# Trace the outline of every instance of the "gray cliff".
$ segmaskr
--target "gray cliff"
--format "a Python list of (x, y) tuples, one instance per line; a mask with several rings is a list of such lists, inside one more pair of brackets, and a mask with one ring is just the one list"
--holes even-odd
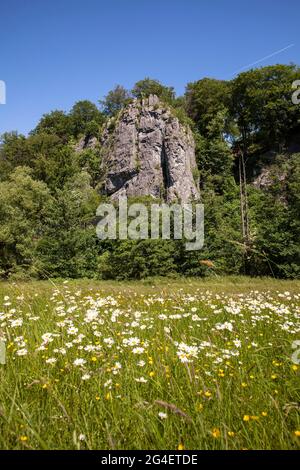
[(109, 121), (103, 132), (101, 141), (102, 155), (102, 169), (105, 176), (104, 192), (114, 200), (124, 196), (128, 197), (149, 195), (155, 198), (162, 198), (167, 202), (173, 202), (177, 201), (183, 203), (199, 198), (199, 192), (193, 176), (196, 174), (195, 145), (191, 130), (179, 122), (170, 109), (152, 94), (150, 97), (141, 101), (135, 100), (123, 110), (119, 116)]

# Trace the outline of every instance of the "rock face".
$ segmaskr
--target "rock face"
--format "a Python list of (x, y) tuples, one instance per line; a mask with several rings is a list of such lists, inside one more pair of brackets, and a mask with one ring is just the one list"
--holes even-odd
[(156, 96), (152, 95), (141, 102), (136, 100), (126, 108), (116, 122), (110, 121), (104, 131), (101, 142), (102, 152), (102, 169), (105, 175), (105, 193), (115, 199), (124, 196), (128, 197), (149, 195), (155, 198), (162, 198), (167, 202), (177, 201), (183, 203), (199, 198), (199, 192), (193, 176), (196, 168), (194, 139), (191, 130), (182, 125), (166, 106), (160, 102)]

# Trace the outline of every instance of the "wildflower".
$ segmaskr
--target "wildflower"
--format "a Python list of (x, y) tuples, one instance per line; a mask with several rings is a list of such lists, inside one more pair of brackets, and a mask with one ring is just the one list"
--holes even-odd
[(230, 437), (234, 437), (235, 436), (235, 432), (231, 431), (228, 431), (228, 436)]
[(87, 437), (83, 434), (79, 434), (78, 438), (80, 442), (81, 441), (84, 441), (86, 438)]
[(141, 378), (136, 378), (135, 381), (141, 383), (147, 383), (148, 382), (147, 379), (143, 378), (145, 377), (139, 377)]
[(135, 354), (141, 354), (146, 350), (142, 347), (135, 347), (134, 349), (133, 347), (132, 353)]
[(76, 335), (78, 332), (78, 328), (77, 328), (73, 326), (71, 327), (67, 330), (68, 335)]
[(161, 412), (159, 412), (158, 415), (160, 419), (166, 419), (167, 417), (167, 413)]
[(243, 417), (243, 421), (247, 422), (250, 421), (250, 416), (248, 415), (244, 415)]
[(204, 395), (208, 398), (212, 396), (212, 393), (208, 390), (206, 391), (205, 391)]
[(82, 380), (85, 381), (90, 379), (91, 377), (91, 375), (89, 374), (85, 374), (82, 376)]
[(294, 364), (291, 366), (292, 370), (297, 371), (298, 370), (298, 366), (295, 364)]
[(276, 374), (272, 374), (271, 376), (272, 380), (276, 380), (278, 376)]
[(49, 364), (53, 365), (54, 364), (58, 361), (57, 360), (56, 358), (50, 358), (46, 360), (46, 363)]
[(11, 323), (11, 327), (13, 327), (22, 326), (23, 322), (23, 320), (21, 319), (15, 319), (17, 320), (12, 320)]
[(246, 388), (248, 386), (247, 383), (243, 382), (242, 382), (241, 386), (244, 388)]
[(15, 353), (19, 356), (23, 356), (27, 355), (28, 351), (26, 348), (24, 348), (19, 350)]
[(225, 322), (222, 324), (223, 323), (218, 323), (215, 325), (216, 329), (220, 330), (224, 330), (233, 331), (233, 324), (229, 322)]
[(22, 442), (26, 442), (28, 439), (28, 437), (24, 435), (20, 436), (21, 443)]
[(215, 438), (219, 438), (221, 434), (220, 430), (218, 428), (214, 428), (212, 431), (212, 436)]
[[(136, 346), (140, 344), (140, 339), (136, 337), (132, 337), (130, 338), (125, 342), (128, 344), (128, 346)], [(125, 340), (123, 341), (124, 343), (125, 341)]]
[(238, 348), (242, 347), (241, 346), (241, 341), (237, 339), (233, 341), (233, 344)]
[(150, 377), (154, 377), (155, 376), (155, 372), (153, 371), (152, 370), (149, 374)]
[(83, 366), (86, 362), (86, 360), (81, 358), (77, 358), (79, 359), (75, 359), (73, 363), (76, 366)]
[(180, 443), (177, 448), (177, 450), (184, 450), (185, 449), (183, 444), (181, 443)]
[(295, 429), (294, 434), (296, 437), (300, 437), (300, 430), (296, 430)]
[(267, 412), (263, 411), (261, 413), (262, 416), (266, 417), (267, 416)]

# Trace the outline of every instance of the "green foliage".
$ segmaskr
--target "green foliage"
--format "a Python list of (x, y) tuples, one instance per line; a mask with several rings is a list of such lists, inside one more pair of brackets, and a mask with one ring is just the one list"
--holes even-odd
[(198, 167), (200, 170), (200, 178), (202, 187), (208, 184), (208, 181), (215, 183), (215, 189), (218, 191), (222, 190), (227, 178), (228, 178), (232, 175), (233, 157), (231, 149), (228, 143), (225, 139), (223, 132), (227, 113), (224, 109), (218, 111), (207, 126), (207, 130), (206, 137), (200, 134), (199, 132), (195, 133), (196, 151), (196, 155)]
[(98, 135), (100, 126), (104, 123), (105, 119), (102, 113), (98, 109), (95, 104), (87, 100), (83, 100), (76, 103), (71, 110), (69, 115), (70, 123), (71, 121), (72, 134), (75, 138), (81, 135), (88, 137), (96, 136)]
[(163, 85), (157, 80), (151, 79), (147, 77), (143, 80), (137, 82), (134, 86), (132, 90), (132, 95), (136, 98), (140, 99), (145, 98), (150, 96), (148, 95), (155, 95), (159, 97), (163, 101), (171, 105), (175, 99), (175, 93), (173, 87), (167, 87)]
[[(300, 128), (300, 108), (292, 103), (292, 82), (300, 77), (299, 68), (293, 65), (275, 65), (245, 72), (229, 82), (207, 78), (188, 84), (184, 97), (175, 98), (174, 89), (149, 78), (136, 82), (131, 94), (119, 85), (101, 101), (102, 111), (87, 100), (77, 102), (68, 114), (57, 110), (43, 116), (35, 129), (26, 137), (15, 132), (3, 134), (0, 144), (0, 276), (79, 277), (96, 277), (106, 279), (138, 279), (157, 275), (164, 276), (178, 274), (196, 276), (213, 276), (228, 273), (235, 274), (268, 275), (297, 279), (300, 275), (300, 155), (286, 151), (299, 142)], [(205, 206), (205, 247), (198, 252), (186, 252), (184, 240), (99, 241), (96, 236), (95, 215), (103, 176), (101, 166), (101, 130), (105, 122), (112, 133), (118, 119), (118, 115), (133, 97), (141, 99), (154, 93), (162, 100), (183, 125), (192, 129), (195, 138), (197, 167), (193, 172), (194, 181), (200, 182), (201, 198)], [(250, 227), (248, 247), (242, 237), (238, 159), (241, 152), (245, 156)], [(267, 183), (259, 188), (251, 183), (261, 169), (265, 172)], [(154, 200), (148, 197), (131, 200), (149, 205)], [(80, 151), (76, 150), (79, 141), (85, 143)]]
[(126, 106), (130, 100), (130, 94), (122, 85), (118, 85), (106, 95), (104, 99), (99, 101), (104, 114), (110, 117), (115, 115), (122, 109)]
[[(196, 124), (198, 131), (205, 137), (209, 137), (209, 126), (211, 122), (215, 117), (219, 111), (223, 111), (228, 108), (230, 101), (230, 86), (229, 82), (207, 78), (201, 80), (187, 85), (185, 96), (185, 105), (188, 115)], [(224, 132), (229, 125), (226, 121), (223, 128)]]
[(55, 198), (52, 199), (52, 203), (48, 210), (43, 235), (39, 241), (37, 248), (37, 255), (39, 262), (41, 277), (55, 277), (59, 276), (68, 277), (92, 277), (96, 271), (97, 249), (97, 240), (95, 234), (95, 228), (92, 224), (99, 201), (99, 197), (97, 193), (90, 185), (90, 178), (88, 174), (83, 172), (68, 180), (62, 190), (58, 190)]
[(106, 251), (98, 258), (98, 277), (101, 279), (142, 279), (151, 276), (164, 276), (172, 274), (176, 271), (176, 266), (174, 261), (175, 251), (175, 245), (173, 241), (157, 240), (142, 240), (138, 241), (130, 240), (116, 241), (111, 247), (111, 251)]
[(101, 163), (101, 149), (99, 145), (94, 148), (87, 148), (77, 154), (76, 158), (80, 169), (88, 173), (91, 179), (91, 185), (94, 189), (101, 181), (102, 176)]
[[(252, 272), (259, 272), (263, 274), (272, 274), (280, 277), (295, 278), (299, 278), (300, 274), (300, 246), (299, 242), (300, 238), (300, 200), (299, 196), (300, 192), (300, 154), (296, 154), (287, 162), (283, 159), (276, 166), (273, 170), (272, 182), (268, 190), (261, 191), (253, 188), (249, 188), (252, 226), (253, 234), (253, 250), (251, 254)], [(284, 172), (286, 172), (285, 182), (280, 181)]]
[(39, 123), (36, 127), (31, 133), (32, 135), (41, 134), (48, 134), (53, 135), (59, 138), (66, 143), (72, 134), (72, 125), (71, 120), (69, 115), (62, 111), (56, 110), (44, 115), (43, 116)]
[(52, 200), (49, 190), (44, 182), (36, 181), (32, 178), (30, 169), (23, 167), (18, 167), (10, 176), (7, 181), (0, 183), (0, 275), (7, 277), (11, 276), (17, 273), (26, 273), (33, 276), (37, 275), (35, 268), (36, 260), (36, 248), (44, 226), (49, 206)]
[(231, 88), (232, 98), (231, 111), (239, 127), (241, 136), (245, 143), (249, 144), (255, 142), (259, 142), (262, 149), (267, 148), (275, 148), (275, 150), (282, 150), (285, 146), (289, 137), (294, 131), (299, 129), (300, 108), (292, 103), (292, 85), (293, 81), (300, 78), (300, 69), (293, 65), (275, 65), (252, 70), (240, 74), (232, 83)]

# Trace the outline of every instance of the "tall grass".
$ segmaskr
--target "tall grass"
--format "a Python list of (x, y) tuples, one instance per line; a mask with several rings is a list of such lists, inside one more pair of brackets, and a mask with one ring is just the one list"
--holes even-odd
[[(6, 339), (7, 364), (0, 366), (0, 448), (5, 449), (291, 449), (300, 448), (300, 367), (291, 360), (293, 341), (300, 339), (300, 307), (299, 282), (253, 281), (233, 278), (209, 281), (151, 280), (144, 283), (115, 283), (83, 281), (0, 284), (0, 328)], [(41, 338), (46, 333), (50, 333), (51, 341)], [(76, 365), (77, 359), (83, 359), (82, 364)]]

